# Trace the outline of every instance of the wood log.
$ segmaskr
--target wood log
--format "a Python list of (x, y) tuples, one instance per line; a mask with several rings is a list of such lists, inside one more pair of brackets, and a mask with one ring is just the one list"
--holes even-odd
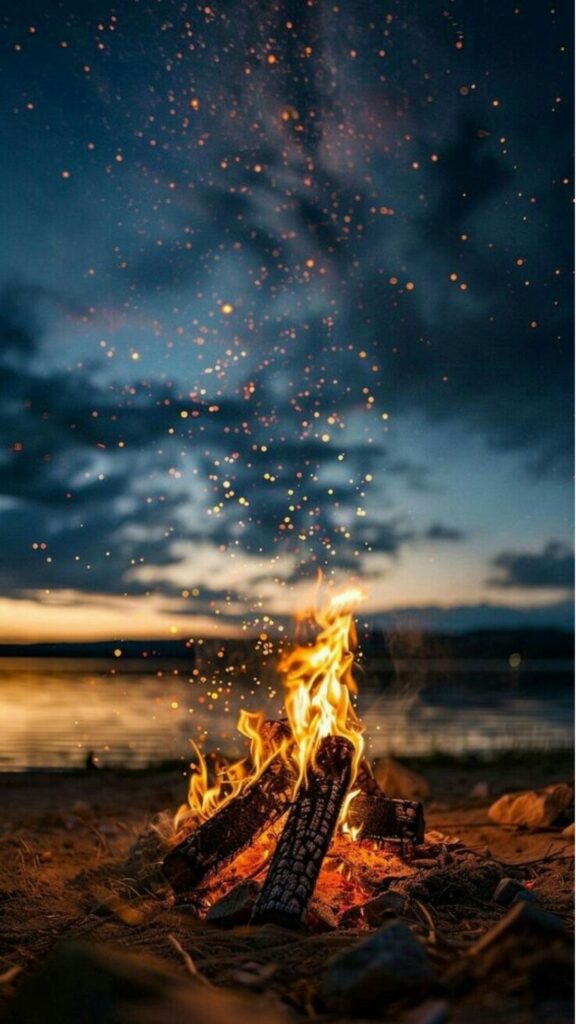
[(363, 794), (370, 795), (374, 795), (383, 794), (379, 786), (374, 777), (371, 765), (364, 757), (360, 762), (356, 779), (354, 780), (353, 789), (359, 789)]
[[(216, 872), (240, 853), (268, 827), (288, 810), (295, 779), (294, 771), (279, 752), (270, 762), (260, 777), (189, 834), (182, 842), (168, 853), (163, 862), (163, 873), (177, 893), (189, 891)], [(281, 723), (271, 723), (266, 737), (277, 747), (283, 737), (289, 735), (288, 728)]]
[(348, 826), (361, 828), (360, 838), (382, 841), (410, 841), (416, 845), (424, 842), (424, 816), (422, 804), (418, 801), (388, 798), (382, 793), (365, 793), (361, 792), (352, 800), (347, 813)]
[(344, 737), (328, 737), (321, 741), (314, 767), (309, 770), (307, 782), (298, 790), (278, 842), (252, 916), (252, 923), (271, 922), (294, 928), (302, 923), (324, 859), (336, 827), (342, 803), (349, 787), (353, 752), (352, 744)]

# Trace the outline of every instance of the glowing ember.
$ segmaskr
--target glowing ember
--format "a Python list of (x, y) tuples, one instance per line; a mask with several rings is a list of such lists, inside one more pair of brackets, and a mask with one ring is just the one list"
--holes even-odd
[[(391, 868), (398, 877), (412, 872), (404, 857), (404, 839), (411, 850), (424, 839), (422, 806), (413, 801), (392, 801), (379, 790), (363, 757), (362, 727), (351, 701), (356, 688), (352, 673), (355, 636), (353, 616), (365, 593), (357, 587), (334, 591), (327, 587), (315, 606), (298, 614), (298, 642), (283, 654), (278, 667), (284, 681), (286, 721), (265, 721), (262, 714), (241, 713), (237, 729), (250, 740), (250, 757), (217, 769), (215, 783), (210, 785), (207, 763), (199, 751), (190, 782), (188, 802), (176, 815), (176, 843), (163, 860), (163, 869), (175, 892), (193, 901), (201, 917), (211, 904), (239, 882), (251, 878), (259, 882), (250, 920), (257, 923), (273, 922), (299, 928), (313, 911), (311, 897), (326, 901), (332, 913), (344, 914), (378, 893)], [(385, 843), (400, 841), (400, 854), (384, 853)]]

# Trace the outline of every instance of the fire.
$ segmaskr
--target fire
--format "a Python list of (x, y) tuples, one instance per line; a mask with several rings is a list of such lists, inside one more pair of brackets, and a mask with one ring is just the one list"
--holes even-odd
[(297, 768), (297, 787), (307, 780), (308, 768), (314, 767), (320, 741), (329, 735), (346, 737), (353, 745), (352, 783), (356, 777), (363, 750), (362, 727), (351, 701), (351, 694), (358, 692), (352, 673), (353, 654), (356, 638), (353, 613), (365, 596), (359, 588), (350, 588), (331, 595), (325, 605), (307, 610), (299, 617), (301, 622), (311, 622), (320, 632), (310, 645), (298, 645), (284, 656), (280, 663), (286, 691), (285, 706), (294, 743), (291, 753)]
[(261, 712), (250, 712), (243, 709), (240, 713), (237, 725), (237, 730), (250, 741), (250, 752), (248, 757), (231, 764), (217, 764), (214, 783), (210, 784), (208, 766), (205, 758), (198, 746), (192, 742), (197, 760), (192, 766), (188, 792), (188, 802), (180, 807), (175, 817), (175, 826), (177, 830), (184, 826), (188, 828), (197, 826), (210, 817), (239, 793), (244, 786), (257, 781), (271, 759), (278, 751), (281, 745), (273, 742), (273, 737), (267, 734), (264, 717)]
[(361, 724), (350, 698), (357, 690), (352, 671), (356, 634), (353, 615), (366, 594), (358, 587), (351, 587), (343, 590), (328, 592), (324, 600), (296, 615), (301, 632), (311, 632), (312, 640), (295, 645), (282, 656), (279, 665), (285, 688), (285, 707), (288, 723), (284, 736), (269, 726), (262, 713), (241, 711), (237, 725), (238, 731), (250, 741), (250, 756), (234, 763), (216, 765), (215, 780), (211, 785), (206, 760), (197, 746), (193, 744), (197, 760), (192, 766), (187, 803), (180, 808), (175, 817), (175, 829), (196, 827), (248, 787), (255, 784), (272, 759), (280, 752), (295, 768), (294, 794), (307, 780), (309, 770), (314, 768), (319, 745), (327, 736), (342, 736), (351, 743), (353, 751), (350, 791), (344, 803), (340, 821), (344, 822), (351, 801), (358, 791), (353, 789), (364, 747)]

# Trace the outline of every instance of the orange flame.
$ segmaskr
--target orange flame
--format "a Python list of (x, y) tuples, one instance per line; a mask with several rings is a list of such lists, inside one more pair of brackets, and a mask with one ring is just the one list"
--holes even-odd
[(314, 641), (306, 646), (298, 645), (286, 654), (280, 664), (286, 690), (285, 706), (294, 742), (291, 752), (297, 767), (297, 787), (307, 780), (307, 770), (315, 765), (319, 744), (327, 735), (347, 737), (353, 747), (352, 783), (356, 776), (363, 750), (362, 727), (350, 698), (357, 690), (352, 673), (353, 655), (352, 650), (356, 643), (353, 613), (365, 596), (360, 588), (354, 587), (331, 594), (326, 602), (303, 613), (300, 621), (313, 622), (319, 631)]
[[(181, 806), (175, 817), (175, 829), (193, 828), (205, 821), (247, 787), (255, 783), (275, 755), (280, 751), (285, 758), (290, 758), (296, 769), (295, 792), (307, 779), (307, 770), (314, 767), (320, 742), (327, 736), (342, 736), (349, 740), (353, 748), (351, 786), (340, 816), (340, 822), (344, 823), (348, 807), (356, 792), (352, 789), (364, 748), (361, 724), (350, 698), (358, 691), (352, 674), (353, 655), (356, 639), (353, 614), (366, 595), (358, 586), (329, 593), (327, 599), (299, 614), (296, 620), (302, 625), (312, 626), (317, 635), (311, 642), (294, 645), (281, 659), (279, 668), (284, 677), (285, 705), (291, 738), (282, 740), (267, 733), (263, 713), (241, 710), (237, 730), (250, 741), (250, 756), (230, 764), (216, 764), (214, 783), (210, 782), (206, 760), (196, 744), (192, 743), (197, 760), (192, 766), (187, 804)], [(348, 829), (353, 839), (357, 830)]]
[(208, 767), (204, 756), (198, 746), (191, 741), (197, 760), (191, 765), (192, 771), (189, 783), (188, 802), (180, 807), (175, 817), (175, 828), (196, 826), (206, 820), (238, 794), (245, 784), (256, 781), (277, 749), (266, 752), (263, 732), (264, 716), (261, 712), (251, 712), (241, 709), (236, 729), (250, 741), (250, 758), (241, 759), (231, 764), (216, 764), (214, 784), (210, 784)]

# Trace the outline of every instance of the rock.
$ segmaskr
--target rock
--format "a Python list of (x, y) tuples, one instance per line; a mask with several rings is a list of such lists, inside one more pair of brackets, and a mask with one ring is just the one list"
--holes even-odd
[(406, 897), (401, 893), (393, 891), (388, 891), (379, 895), (365, 903), (360, 908), (366, 922), (371, 927), (378, 927), (382, 925), (386, 919), (392, 915), (396, 916), (403, 913), (406, 903)]
[(488, 799), (490, 795), (490, 787), (488, 782), (484, 781), (479, 781), (472, 789), (469, 796), (473, 799), (482, 800)]
[[(464, 994), (465, 999), (452, 1019), (459, 1024), (468, 1024), (472, 1020), (518, 1020), (567, 1022), (573, 1020), (573, 944), (559, 919), (543, 910), (533, 903), (519, 902), (458, 961), (448, 971), (443, 980), (450, 995), (456, 1000)], [(530, 1008), (525, 1016), (519, 1006)], [(470, 1014), (471, 1002), (477, 1014)], [(514, 1005), (509, 1001), (513, 993)]]
[(557, 784), (541, 789), (508, 794), (504, 795), (491, 806), (488, 812), (490, 819), (501, 824), (522, 825), (531, 828), (546, 828), (553, 824), (573, 803), (574, 795), (572, 788), (566, 784)]
[(339, 921), (337, 917), (329, 906), (318, 898), (313, 897), (308, 907), (305, 922), (308, 930), (315, 933), (319, 933), (337, 930)]
[(388, 1005), (400, 1001), (417, 1001), (438, 990), (438, 982), (432, 966), (424, 949), (405, 923), (393, 921), (353, 947), (337, 955), (332, 961), (321, 983), (320, 994), (329, 1011), (353, 1016), (382, 1017)]
[(501, 973), (509, 984), (510, 977), (516, 973), (524, 978), (530, 962), (536, 967), (540, 961), (552, 964), (558, 960), (562, 961), (566, 952), (571, 953), (571, 944), (562, 921), (554, 915), (543, 910), (534, 902), (519, 901), (515, 903), (505, 916), (479, 939), (474, 945), (448, 972), (444, 980), (449, 989), (455, 994), (488, 977)]
[(429, 999), (403, 1014), (401, 1018), (401, 1024), (442, 1024), (447, 1019), (450, 1008), (449, 1003), (443, 999)]
[(268, 986), (270, 979), (278, 972), (278, 964), (274, 963), (261, 963), (257, 961), (243, 961), (238, 968), (233, 971), (231, 975), (232, 980), (243, 987), (249, 988), (256, 991), (265, 991)]
[(161, 961), (144, 954), (128, 954), (111, 947), (76, 941), (64, 943), (55, 948), (40, 970), (26, 979), (11, 1008), (10, 1024), (30, 1024), (35, 1021), (44, 1024), (146, 1024), (241, 1024), (289, 1024), (289, 1019), (282, 1011), (261, 998), (247, 994), (236, 994), (204, 984), (172, 969)]
[(248, 879), (238, 884), (214, 904), (210, 908), (206, 916), (207, 921), (224, 928), (248, 923), (261, 886), (257, 881)]
[(422, 776), (408, 768), (393, 758), (387, 758), (377, 760), (374, 771), (374, 776), (381, 790), (388, 796), (394, 798), (416, 799), (427, 800), (431, 794), (431, 789), (427, 780)]
[(73, 814), (81, 818), (87, 819), (94, 816), (94, 809), (91, 804), (83, 800), (79, 799), (74, 802), (71, 809)]
[(363, 912), (362, 905), (357, 904), (347, 909), (341, 916), (339, 922), (339, 930), (367, 930), (367, 926)]
[(570, 839), (574, 840), (575, 836), (575, 823), (573, 822), (563, 829), (562, 834), (562, 838)]
[(521, 883), (515, 879), (505, 877), (499, 882), (492, 898), (497, 903), (502, 906), (510, 906), (519, 898), (524, 900), (536, 902), (536, 896)]

